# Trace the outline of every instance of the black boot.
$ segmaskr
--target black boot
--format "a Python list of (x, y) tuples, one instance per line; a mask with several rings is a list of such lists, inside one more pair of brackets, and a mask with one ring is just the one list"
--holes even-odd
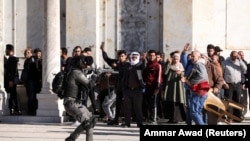
[(21, 111), (17, 109), (18, 110), (14, 110), (14, 114), (17, 115), (22, 115)]
[(73, 133), (69, 134), (71, 135), (64, 140), (66, 141), (75, 141), (83, 131), (84, 130), (83, 126), (79, 125), (81, 126), (79, 126), (75, 129)]
[(86, 130), (86, 141), (93, 141), (93, 128), (90, 128)]
[(64, 140), (67, 141), (76, 141), (70, 137), (68, 137)]
[(78, 126), (72, 134), (71, 132), (71, 135), (64, 140), (67, 141), (75, 141), (83, 131), (84, 130), (86, 130), (86, 140), (89, 141), (93, 141), (93, 129), (96, 123), (96, 119), (95, 116), (92, 116), (90, 119), (85, 121), (81, 123), (82, 124)]
[(86, 131), (86, 141), (93, 141), (93, 129), (96, 123), (96, 118), (97, 117), (93, 116), (88, 120), (84, 121), (82, 124), (83, 127)]

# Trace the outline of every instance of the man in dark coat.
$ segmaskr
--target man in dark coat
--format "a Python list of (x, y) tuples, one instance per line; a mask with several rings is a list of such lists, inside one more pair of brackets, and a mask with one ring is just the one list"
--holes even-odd
[[(6, 55), (4, 59), (4, 85), (6, 92), (10, 94), (9, 103), (10, 116), (11, 115), (20, 115), (21, 113), (20, 108), (19, 110), (19, 105), (17, 97), (17, 93), (16, 88), (19, 81), (18, 67), (18, 63), (19, 59), (18, 58), (14, 56), (14, 46), (10, 44), (7, 44), (6, 47)], [(7, 55), (8, 57), (8, 58), (6, 57)]]

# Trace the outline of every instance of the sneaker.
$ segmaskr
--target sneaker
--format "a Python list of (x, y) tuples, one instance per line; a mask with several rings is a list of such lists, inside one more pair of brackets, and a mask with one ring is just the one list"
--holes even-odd
[(128, 128), (132, 126), (127, 124), (125, 124), (120, 125), (124, 128)]
[(218, 122), (217, 125), (222, 125), (223, 123), (222, 122)]
[(104, 116), (102, 120), (105, 122), (108, 122), (109, 121), (109, 117), (108, 116)]
[(64, 140), (67, 141), (76, 141), (70, 137), (68, 137)]
[(154, 122), (150, 122), (150, 125), (158, 125), (157, 122), (153, 121)]
[(72, 125), (73, 126), (78, 127), (81, 123), (79, 121), (75, 121)]
[(118, 125), (119, 124), (117, 120), (112, 120), (108, 122), (107, 125)]

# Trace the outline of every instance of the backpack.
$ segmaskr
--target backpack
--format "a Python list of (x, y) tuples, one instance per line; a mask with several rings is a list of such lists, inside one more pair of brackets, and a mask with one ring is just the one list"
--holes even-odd
[(66, 78), (65, 75), (66, 77), (66, 73), (63, 71), (61, 71), (57, 73), (53, 79), (52, 84), (52, 90), (56, 95), (57, 93), (57, 95), (60, 99), (64, 98), (64, 86)]

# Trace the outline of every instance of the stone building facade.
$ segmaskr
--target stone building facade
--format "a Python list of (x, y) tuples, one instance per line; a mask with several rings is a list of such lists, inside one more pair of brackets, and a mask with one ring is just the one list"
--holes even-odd
[[(250, 7), (250, 1), (246, 0), (201, 0), (102, 0), (0, 0), (0, 54), (4, 55), (5, 44), (11, 43), (16, 47), (16, 56), (22, 58), (25, 47), (39, 48), (42, 49), (43, 59), (43, 85), (42, 92), (38, 94), (39, 104), (37, 115), (40, 119), (38, 120), (63, 122), (63, 108), (62, 103), (51, 91), (51, 85), (53, 74), (59, 71), (60, 61), (60, 47), (67, 47), (70, 55), (74, 47), (78, 45), (82, 47), (92, 46), (94, 59), (99, 67), (104, 65), (99, 47), (101, 42), (105, 42), (106, 50), (111, 57), (115, 57), (116, 51), (123, 48), (129, 52), (134, 51), (138, 51), (143, 52), (152, 49), (158, 50), (164, 52), (167, 58), (170, 51), (181, 50), (187, 41), (192, 45), (192, 49), (197, 49), (205, 53), (207, 44), (211, 44), (218, 45), (225, 51), (221, 54), (227, 57), (232, 50), (245, 50), (246, 61), (250, 59), (249, 57), (250, 42), (248, 34), (250, 30), (250, 18), (248, 15)], [(4, 91), (3, 87), (3, 67), (0, 66), (1, 103), (0, 110), (2, 115), (6, 115), (5, 111), (7, 95)], [(3, 56), (0, 63), (3, 66)]]

